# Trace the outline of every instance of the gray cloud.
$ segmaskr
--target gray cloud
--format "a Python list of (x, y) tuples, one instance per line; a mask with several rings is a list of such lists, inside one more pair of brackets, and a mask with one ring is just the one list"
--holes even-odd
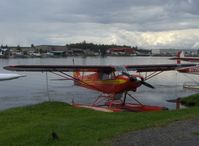
[(1, 0), (0, 9), (0, 32), (1, 34), (0, 39), (2, 43), (11, 44), (19, 44), (30, 45), (31, 43), (38, 44), (64, 44), (72, 42), (76, 42), (85, 40), (100, 43), (111, 43), (133, 45), (150, 48), (151, 47), (180, 47), (185, 48), (198, 47), (199, 17), (199, 1), (197, 0), (150, 0), (101, 0), (99, 1), (91, 0), (18, 0)]

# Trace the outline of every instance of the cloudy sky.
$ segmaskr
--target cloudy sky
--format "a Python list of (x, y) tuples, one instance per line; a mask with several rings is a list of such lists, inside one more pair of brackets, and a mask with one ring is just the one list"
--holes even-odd
[(0, 0), (0, 40), (1, 44), (13, 45), (30, 46), (30, 44), (38, 45), (49, 44), (64, 45), (68, 43), (74, 43), (83, 41), (101, 44), (114, 44), (136, 46), (143, 48), (169, 48), (173, 47), (178, 48), (199, 48), (199, 0)]

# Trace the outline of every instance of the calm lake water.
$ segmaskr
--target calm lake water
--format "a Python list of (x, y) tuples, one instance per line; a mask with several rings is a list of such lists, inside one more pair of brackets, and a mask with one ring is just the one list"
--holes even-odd
[[(48, 74), (39, 72), (35, 73), (27, 72), (18, 72), (19, 74), (23, 74), (27, 76), (26, 77), (8, 81), (4, 81), (0, 82), (0, 110), (6, 109), (11, 107), (15, 107), (38, 103), (45, 101), (51, 100), (56, 101), (61, 101), (69, 103), (73, 101), (80, 103), (90, 103), (101, 93), (94, 91), (75, 86), (73, 86), (73, 81), (69, 81), (51, 80), (54, 79), (59, 79), (59, 77), (55, 75), (48, 73)], [(179, 73), (175, 71), (169, 71), (165, 72), (147, 81), (155, 87), (155, 89), (151, 89), (143, 86), (139, 88), (137, 92), (132, 94), (145, 104), (154, 105), (158, 105), (165, 106), (171, 109), (175, 109), (175, 104), (166, 102), (166, 100), (170, 99), (174, 99), (178, 97), (183, 97), (197, 92), (199, 91), (188, 90), (183, 88), (182, 86), (184, 82), (188, 82), (193, 80), (197, 81), (199, 80), (199, 76), (195, 75), (186, 75)], [(108, 57), (104, 58), (96, 57), (89, 57), (85, 58), (75, 57), (75, 65), (122, 65), (145, 64), (152, 64), (173, 63), (177, 62), (170, 60), (166, 57)], [(3, 73), (10, 71), (2, 70), (3, 66), (17, 64), (17, 65), (24, 64), (41, 64), (68, 65), (72, 65), (72, 56), (67, 58), (46, 58), (12, 59), (0, 59), (0, 72)], [(47, 78), (48, 76), (48, 92), (47, 89)]]

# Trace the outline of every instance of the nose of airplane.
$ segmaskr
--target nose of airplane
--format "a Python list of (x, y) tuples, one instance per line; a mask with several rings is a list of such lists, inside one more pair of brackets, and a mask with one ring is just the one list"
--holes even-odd
[[(135, 82), (136, 81), (138, 87), (142, 85), (143, 85), (150, 88), (154, 88), (155, 87), (150, 84), (146, 82), (145, 82), (143, 77), (139, 75), (134, 75), (136, 76), (132, 75), (132, 79), (133, 77)], [(130, 80), (131, 80), (131, 79), (130, 78)]]
[(154, 88), (152, 85), (144, 81), (144, 78), (142, 76), (132, 75), (133, 76), (129, 77), (130, 85), (130, 90), (134, 91), (138, 90), (136, 89), (141, 86), (142, 85), (143, 85), (150, 88)]

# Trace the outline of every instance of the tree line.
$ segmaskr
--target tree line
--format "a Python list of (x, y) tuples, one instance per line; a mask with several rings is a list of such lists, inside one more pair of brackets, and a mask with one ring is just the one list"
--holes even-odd
[(121, 45), (111, 44), (112, 45), (104, 44), (100, 44), (88, 43), (85, 41), (84, 41), (80, 43), (74, 43), (65, 45), (70, 49), (75, 48), (77, 48), (85, 50), (87, 49), (92, 51), (95, 52), (99, 52), (102, 54), (100, 55), (105, 55), (107, 50), (111, 48), (118, 48), (122, 47), (129, 48), (133, 48), (137, 49), (137, 45), (136, 47), (133, 47), (125, 45)]

